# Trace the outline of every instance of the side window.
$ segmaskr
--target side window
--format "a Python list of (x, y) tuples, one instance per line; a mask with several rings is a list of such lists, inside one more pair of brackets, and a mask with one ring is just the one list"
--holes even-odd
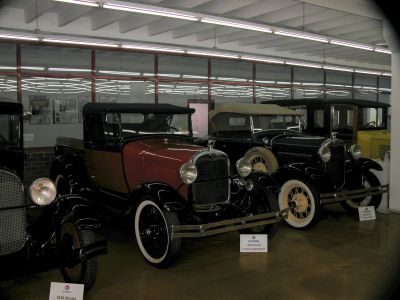
[(94, 113), (92, 114), (86, 114), (84, 122), (84, 134), (85, 146), (91, 148), (97, 148), (114, 149), (118, 145), (119, 137), (119, 116), (112, 114), (104, 114)]
[(314, 112), (314, 128), (324, 128), (324, 110), (322, 109), (315, 109)]

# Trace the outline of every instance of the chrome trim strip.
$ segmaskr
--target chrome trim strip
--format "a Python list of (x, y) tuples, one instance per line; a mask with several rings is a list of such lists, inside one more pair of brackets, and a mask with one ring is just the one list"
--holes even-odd
[(389, 191), (389, 184), (378, 186), (377, 186), (369, 188), (346, 191), (345, 191), (334, 193), (328, 193), (320, 194), (320, 204), (326, 204), (338, 202), (342, 201), (355, 199), (362, 198), (369, 196), (377, 195), (390, 192)]

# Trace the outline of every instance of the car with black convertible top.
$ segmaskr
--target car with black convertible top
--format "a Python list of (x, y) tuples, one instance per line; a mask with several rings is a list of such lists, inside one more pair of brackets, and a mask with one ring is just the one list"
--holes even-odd
[(22, 182), (24, 175), (23, 118), (23, 107), (20, 103), (6, 102), (0, 102), (0, 260), (1, 268), (0, 279), (6, 279), (25, 274), (26, 270), (32, 271), (55, 266), (59, 267), (66, 282), (84, 284), (85, 292), (89, 291), (95, 284), (97, 273), (98, 260), (97, 256), (106, 252), (106, 241), (99, 235), (100, 221), (93, 215), (91, 205), (87, 200), (77, 195), (66, 194), (59, 197), (54, 183), (49, 178), (38, 178), (31, 184), (29, 188), (25, 188)]
[[(387, 192), (389, 186), (380, 184), (378, 179), (370, 170), (382, 170), (381, 166), (373, 160), (361, 157), (360, 145), (354, 144), (347, 148), (345, 142), (337, 138), (335, 134), (330, 137), (313, 136), (302, 133), (301, 113), (275, 104), (252, 104), (230, 103), (221, 105), (209, 113), (209, 125), (211, 138), (215, 140), (215, 148), (226, 152), (232, 161), (242, 156), (251, 162), (252, 169), (270, 174), (278, 181), (280, 188), (278, 199), (280, 209), (289, 208), (288, 216), (285, 220), (290, 226), (300, 229), (310, 228), (318, 222), (320, 215), (321, 205), (339, 202), (348, 210), (353, 213), (358, 211), (358, 207), (371, 205), (378, 207), (381, 201), (382, 193)], [(203, 139), (198, 139), (196, 143), (201, 145), (207, 142)]]
[(224, 152), (214, 149), (212, 140), (204, 147), (193, 144), (191, 119), (194, 109), (166, 104), (120, 103), (88, 103), (83, 108), (83, 140), (64, 137), (58, 139), (56, 147), (56, 157), (52, 167), (52, 175), (59, 190), (74, 191), (87, 197), (105, 212), (125, 217), (133, 221), (132, 231), (143, 257), (152, 265), (163, 268), (173, 264), (181, 248), (181, 239), (202, 237), (239, 230), (268, 234), (271, 239), (276, 232), (280, 221), (287, 213), (278, 209), (276, 194), (278, 187), (271, 175), (252, 172), (250, 162), (244, 158), (235, 161), (236, 170), (235, 174), (230, 160)]

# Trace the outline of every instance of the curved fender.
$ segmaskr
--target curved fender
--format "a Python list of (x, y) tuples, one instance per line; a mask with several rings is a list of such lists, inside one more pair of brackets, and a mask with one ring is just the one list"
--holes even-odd
[(162, 183), (148, 183), (142, 185), (132, 193), (132, 198), (136, 200), (135, 203), (132, 203), (130, 210), (134, 209), (138, 205), (137, 200), (141, 199), (144, 195), (151, 195), (160, 207), (165, 209), (167, 211), (180, 211), (187, 208), (187, 203), (177, 191), (173, 188), (166, 184)]
[(255, 184), (255, 188), (260, 188), (258, 187), (266, 188), (271, 191), (275, 193), (278, 193), (280, 189), (280, 186), (277, 181), (271, 174), (267, 174), (259, 172), (252, 172), (248, 177), (247, 175), (246, 180), (252, 180)]
[(60, 155), (55, 158), (51, 166), (50, 174), (50, 178), (53, 179), (61, 172), (66, 172), (70, 176), (74, 176), (74, 175), (78, 176), (81, 184), (85, 184), (88, 177), (84, 160), (81, 156), (74, 154), (69, 155)]
[(286, 182), (289, 178), (304, 178), (306, 179), (315, 181), (314, 177), (321, 175), (318, 171), (319, 170), (315, 170), (313, 173), (311, 169), (307, 169), (307, 166), (304, 164), (292, 164), (281, 167), (274, 172), (273, 171), (272, 175), (277, 182), (281, 185)]
[(357, 164), (360, 164), (363, 171), (367, 171), (371, 169), (378, 170), (376, 171), (381, 171), (384, 169), (376, 161), (366, 158), (359, 158), (357, 162)]

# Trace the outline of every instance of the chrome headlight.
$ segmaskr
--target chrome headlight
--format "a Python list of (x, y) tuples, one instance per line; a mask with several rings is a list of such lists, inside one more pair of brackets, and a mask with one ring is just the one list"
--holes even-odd
[(356, 144), (354, 144), (350, 147), (349, 151), (352, 157), (357, 160), (358, 159), (360, 158), (362, 153), (360, 145)]
[(36, 204), (40, 206), (44, 206), (48, 205), (53, 202), (56, 197), (57, 193), (56, 187), (54, 183), (50, 179), (44, 178), (39, 178), (34, 181), (31, 185), (29, 191), (30, 189), (30, 194), (32, 201)]
[(189, 161), (181, 166), (179, 173), (182, 180), (185, 184), (189, 184), (193, 183), (196, 179), (198, 174), (196, 165), (193, 162)]
[(238, 174), (242, 177), (246, 177), (250, 174), (252, 170), (252, 165), (251, 163), (248, 159), (244, 158), (240, 158), (236, 163), (236, 167)]
[(329, 147), (325, 145), (324, 145), (319, 148), (318, 153), (321, 159), (324, 163), (327, 163), (331, 158), (331, 152)]

